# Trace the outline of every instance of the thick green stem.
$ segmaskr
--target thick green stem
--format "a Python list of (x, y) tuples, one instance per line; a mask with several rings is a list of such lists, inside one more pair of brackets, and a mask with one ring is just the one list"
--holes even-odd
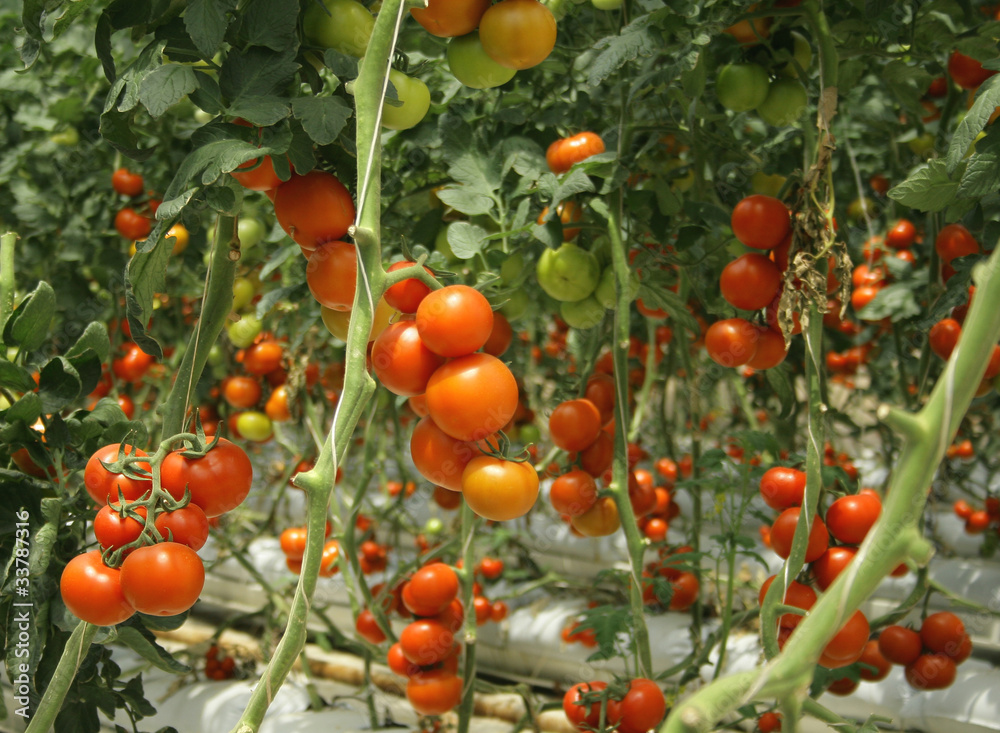
[(162, 408), (163, 420), (161, 435), (167, 437), (182, 432), (190, 401), (208, 358), (210, 350), (217, 340), (232, 309), (233, 289), (237, 260), (230, 258), (231, 242), (236, 241), (236, 230), (237, 222), (234, 217), (220, 216), (210, 262), (200, 316), (177, 371), (176, 380)]
[[(351, 231), (357, 245), (358, 263), (356, 291), (345, 355), (345, 380), (331, 429), (321, 449), (314, 469), (297, 477), (296, 483), (308, 493), (307, 542), (301, 573), (292, 602), (286, 630), (233, 733), (257, 733), (268, 707), (293, 665), (306, 640), (306, 622), (317, 582), (323, 550), (327, 509), (334, 486), (338, 464), (345, 454), (364, 409), (374, 393), (376, 385), (366, 368), (366, 353), (375, 307), (385, 288), (385, 273), (381, 264), (380, 229), (381, 205), (381, 176), (380, 117), (389, 65), (403, 8), (403, 0), (385, 0), (379, 14), (355, 84), (359, 186), (358, 221)], [(353, 532), (353, 525), (346, 525), (345, 532)]]
[(639, 532), (628, 491), (628, 465), (627, 432), (629, 423), (628, 374), (628, 352), (630, 339), (629, 316), (631, 304), (629, 293), (631, 273), (628, 265), (626, 248), (620, 233), (618, 208), (611, 207), (608, 230), (611, 240), (611, 254), (616, 283), (616, 306), (614, 320), (613, 343), (614, 376), (616, 397), (615, 408), (615, 447), (612, 471), (613, 475), (611, 492), (617, 507), (628, 550), (630, 565), (629, 597), (633, 620), (633, 636), (638, 664), (642, 676), (651, 677), (653, 670), (643, 596), (642, 572), (645, 541)]
[(474, 694), (476, 667), (476, 650), (477, 624), (473, 601), (474, 571), (475, 564), (474, 547), (475, 530), (479, 524), (479, 520), (467, 503), (463, 502), (461, 508), (461, 533), (463, 566), (462, 571), (462, 602), (465, 609), (463, 634), (464, 650), (463, 681), (464, 685), (462, 698), (458, 711), (457, 733), (468, 733), (474, 709)]
[(98, 627), (81, 621), (75, 628), (67, 641), (62, 655), (44, 693), (37, 709), (24, 733), (48, 733), (52, 728), (67, 693), (83, 660), (87, 654)]
[[(13, 312), (16, 286), (14, 269), (15, 247), (18, 237), (15, 232), (6, 232), (0, 238), (0, 332)], [(5, 352), (2, 358), (6, 358)]]

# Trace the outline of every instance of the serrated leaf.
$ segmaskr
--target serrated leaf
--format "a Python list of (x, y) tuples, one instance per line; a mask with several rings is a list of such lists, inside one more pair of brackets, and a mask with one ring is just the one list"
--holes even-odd
[(198, 84), (194, 71), (190, 66), (179, 64), (165, 64), (144, 77), (139, 87), (139, 98), (152, 117), (157, 118), (161, 116), (171, 107), (197, 88)]
[(908, 178), (888, 192), (888, 197), (907, 207), (929, 212), (942, 211), (956, 199), (959, 183), (948, 175), (945, 160), (934, 159), (912, 172)]
[(594, 49), (599, 53), (589, 62), (587, 82), (590, 87), (598, 87), (612, 74), (629, 62), (640, 56), (649, 56), (657, 52), (661, 47), (661, 41), (655, 28), (651, 26), (651, 17), (646, 15), (640, 17), (621, 30), (621, 35), (607, 37), (594, 44)]
[(244, 95), (237, 99), (228, 107), (227, 114), (242, 118), (255, 125), (264, 127), (273, 125), (289, 116), (290, 111), (287, 99), (281, 97)]
[(880, 289), (875, 297), (858, 312), (858, 318), (867, 321), (874, 321), (889, 317), (894, 322), (921, 314), (922, 310), (916, 301), (912, 284), (908, 283), (894, 283)]
[(358, 60), (355, 58), (334, 49), (328, 49), (324, 52), (323, 59), (324, 63), (334, 74), (341, 81), (353, 79), (357, 77), (358, 73)]
[(113, 148), (134, 160), (141, 161), (148, 159), (154, 153), (152, 148), (143, 149), (139, 148), (139, 141), (131, 127), (131, 122), (134, 116), (133, 112), (123, 112), (114, 107), (102, 113), (100, 119), (100, 134)]
[(244, 0), (240, 7), (239, 17), (240, 21), (238, 33), (249, 45), (266, 47), (276, 51), (298, 47), (298, 37), (296, 30), (299, 12), (299, 0)]
[(489, 236), (489, 232), (481, 227), (467, 222), (454, 222), (448, 227), (447, 234), (448, 243), (456, 257), (463, 260), (470, 259), (481, 252), (486, 243), (485, 239)]
[(594, 191), (594, 185), (587, 173), (578, 164), (561, 179), (555, 189), (552, 196), (553, 200), (560, 201), (581, 193)]
[(218, 82), (215, 76), (199, 70), (195, 70), (195, 77), (199, 86), (189, 94), (190, 101), (194, 104), (210, 114), (217, 115), (223, 111), (224, 105)]
[(304, 130), (317, 145), (328, 145), (334, 143), (340, 135), (353, 113), (353, 109), (339, 96), (328, 96), (326, 97), (300, 97), (295, 99), (292, 105), (293, 114), (301, 123)]
[(229, 23), (228, 14), (236, 10), (237, 0), (191, 0), (184, 14), (185, 27), (195, 45), (204, 58), (212, 58), (222, 43)]
[(106, 326), (98, 322), (90, 322), (75, 343), (65, 354), (67, 358), (71, 359), (82, 354), (88, 349), (93, 351), (101, 362), (106, 361), (110, 353), (110, 341)]
[(48, 337), (50, 326), (56, 310), (56, 303), (54, 290), (46, 281), (41, 281), (32, 292), (21, 302), (8, 319), (3, 331), (3, 341), (8, 346), (19, 346), (26, 351), (31, 351), (41, 346)]
[(449, 175), (456, 181), (468, 187), (471, 191), (487, 195), (491, 194), (498, 190), (502, 182), (501, 173), (501, 163), (496, 157), (486, 155), (478, 151), (466, 150), (448, 157), (450, 164), (448, 171)]
[(152, 634), (139, 626), (137, 621), (134, 625), (130, 625), (131, 620), (116, 627), (117, 639), (129, 647), (144, 659), (160, 669), (173, 674), (182, 674), (190, 671), (190, 667), (179, 662), (164, 649), (157, 644)]
[(242, 204), (242, 196), (235, 191), (231, 185), (216, 185), (205, 189), (204, 195), (205, 203), (213, 210), (221, 214), (231, 216), (235, 216), (239, 214)]
[(1000, 104), (1000, 74), (992, 76), (981, 86), (973, 104), (957, 127), (949, 144), (947, 155), (947, 174), (953, 175), (978, 135), (985, 127), (991, 115)]
[(242, 97), (269, 96), (280, 96), (291, 81), (299, 66), (294, 60), (294, 48), (279, 53), (260, 47), (252, 47), (242, 53), (235, 49), (231, 50), (224, 61), (220, 75), (220, 89), (225, 96), (233, 100), (237, 100)]
[(437, 196), (444, 204), (460, 212), (470, 216), (486, 214), (492, 211), (494, 207), (493, 199), (489, 196), (471, 190), (464, 187), (449, 187), (438, 191)]
[(166, 266), (171, 256), (170, 249), (160, 246), (148, 252), (138, 252), (130, 259), (125, 276), (126, 312), (133, 341), (146, 353), (162, 359), (162, 348), (146, 331), (146, 325), (152, 313), (152, 305), (154, 294), (163, 290), (166, 283)]

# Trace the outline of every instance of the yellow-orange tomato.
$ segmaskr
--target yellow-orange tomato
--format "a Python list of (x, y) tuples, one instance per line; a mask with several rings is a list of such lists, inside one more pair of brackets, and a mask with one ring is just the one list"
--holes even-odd
[(537, 498), (539, 490), (539, 478), (533, 466), (528, 462), (521, 463), (483, 455), (472, 459), (464, 469), (462, 477), (462, 494), (471, 509), (482, 517), (495, 521), (504, 521), (523, 516), (531, 509)]

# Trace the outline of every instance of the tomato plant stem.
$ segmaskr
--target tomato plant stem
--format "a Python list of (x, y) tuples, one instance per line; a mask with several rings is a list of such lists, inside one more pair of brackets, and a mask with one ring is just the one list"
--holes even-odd
[[(0, 330), (4, 327), (14, 308), (15, 290), (16, 285), (14, 273), (15, 247), (18, 237), (15, 232), (6, 232), (0, 238)], [(6, 360), (6, 352), (3, 356)]]
[(66, 643), (64, 650), (39, 704), (24, 733), (46, 733), (51, 730), (59, 711), (80, 665), (87, 654), (98, 627), (81, 621), (74, 629)]
[(465, 609), (463, 627), (464, 655), (463, 674), (464, 684), (462, 698), (458, 711), (457, 733), (468, 733), (474, 708), (474, 691), (475, 685), (477, 622), (474, 606), (473, 588), (475, 580), (474, 570), (475, 566), (474, 539), (479, 520), (467, 503), (462, 501), (460, 519), (461, 527), (461, 547), (463, 566), (461, 573), (462, 604)]

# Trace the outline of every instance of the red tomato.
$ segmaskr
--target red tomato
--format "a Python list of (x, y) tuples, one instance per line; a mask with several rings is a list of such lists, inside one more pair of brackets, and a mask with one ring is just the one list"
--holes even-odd
[(204, 456), (196, 458), (184, 457), (183, 451), (175, 450), (166, 456), (161, 465), (161, 486), (177, 499), (183, 497), (186, 487), (190, 490), (192, 503), (197, 504), (209, 518), (218, 516), (238, 506), (248, 495), (252, 482), (252, 465), (243, 449), (222, 437), (213, 449)]
[(230, 406), (240, 409), (253, 408), (260, 400), (262, 393), (260, 382), (252, 377), (242, 376), (234, 376), (227, 379), (223, 388), (223, 397)]
[(720, 289), (725, 300), (738, 309), (753, 311), (763, 309), (780, 293), (782, 282), (781, 271), (775, 263), (766, 256), (758, 253), (747, 253), (728, 263), (720, 276)]
[(916, 235), (916, 228), (912, 222), (906, 219), (899, 219), (893, 226), (886, 235), (885, 240), (885, 244), (892, 249), (900, 250), (909, 249), (915, 241)]
[(112, 361), (112, 370), (117, 377), (125, 381), (137, 382), (144, 376), (155, 361), (154, 357), (142, 351), (138, 345), (132, 344), (127, 349), (125, 355)]
[(684, 611), (691, 607), (698, 596), (700, 588), (700, 584), (696, 575), (690, 572), (682, 571), (674, 578), (669, 581), (672, 589), (672, 594), (668, 609), (676, 611)]
[(939, 321), (932, 326), (928, 334), (928, 341), (933, 352), (942, 359), (948, 359), (954, 349), (961, 334), (962, 327), (958, 321), (952, 318), (946, 318)]
[(714, 322), (708, 329), (704, 338), (705, 347), (711, 359), (722, 366), (729, 367), (743, 366), (753, 359), (756, 353), (759, 336), (759, 331), (754, 325), (741, 318), (732, 318)]
[(956, 50), (950, 55), (947, 66), (948, 73), (954, 83), (963, 89), (975, 89), (997, 72), (985, 69), (979, 61), (963, 54)]
[(758, 327), (758, 335), (757, 346), (754, 356), (747, 362), (746, 366), (758, 370), (763, 370), (772, 368), (783, 362), (788, 353), (782, 333), (776, 328)]
[(920, 636), (924, 647), (930, 651), (944, 654), (950, 657), (954, 656), (966, 635), (964, 624), (959, 617), (949, 611), (942, 611), (930, 615), (925, 618), (920, 629)]
[(760, 733), (773, 733), (781, 731), (781, 717), (776, 713), (769, 711), (762, 714), (758, 719), (757, 726)]
[(188, 546), (173, 542), (164, 542), (139, 548), (127, 556), (121, 567), (121, 589), (126, 599), (138, 612), (159, 616), (173, 616), (188, 610), (197, 600), (204, 585), (205, 573), (201, 558)]
[(208, 519), (204, 512), (197, 504), (192, 503), (187, 506), (170, 512), (165, 512), (156, 517), (155, 526), (157, 530), (165, 540), (179, 543), (185, 545), (196, 551), (201, 549), (207, 541), (209, 533), (209, 524)]
[[(800, 507), (793, 507), (783, 511), (772, 525), (771, 532), (772, 549), (781, 557), (787, 559), (791, 550), (792, 542), (800, 514)], [(817, 514), (814, 518), (811, 526), (805, 558), (805, 562), (812, 562), (820, 558), (828, 547), (829, 537), (827, 529), (822, 519)]]
[(408, 700), (416, 712), (422, 715), (442, 715), (457, 706), (461, 700), (463, 688), (463, 680), (453, 673), (443, 670), (419, 671), (409, 678), (406, 692)]
[(274, 198), (275, 215), (283, 229), (303, 248), (310, 251), (323, 243), (341, 239), (353, 223), (356, 213), (354, 203), (350, 194), (340, 181), (330, 173), (315, 170), (303, 175), (293, 174), (290, 180), (279, 186)]
[(407, 584), (403, 586), (402, 600), (407, 609), (416, 616), (435, 616), (443, 612), (457, 596), (459, 589), (458, 576), (452, 568), (442, 563), (433, 563), (417, 570)]
[(99, 550), (93, 550), (72, 558), (61, 573), (60, 588), (62, 598), (67, 608), (81, 620), (99, 626), (113, 626), (126, 620), (134, 614), (135, 610), (125, 597), (121, 588), (119, 569), (109, 568), (104, 564)]
[(908, 665), (916, 661), (922, 651), (922, 641), (919, 633), (905, 627), (897, 625), (892, 625), (885, 628), (881, 633), (878, 640), (880, 653), (890, 662), (901, 665)]
[(425, 393), (430, 417), (446, 434), (463, 441), (484, 439), (504, 427), (512, 419), (518, 404), (518, 387), (514, 377), (507, 366), (498, 359), (487, 354), (476, 353), (454, 359), (439, 367), (429, 379)]
[[(102, 464), (117, 462), (120, 444), (109, 444), (96, 451), (89, 459), (84, 472), (85, 487), (91, 498), (99, 505), (107, 504), (111, 501), (118, 501), (120, 496), (129, 502), (137, 500), (153, 487), (150, 479), (135, 479), (108, 471)], [(125, 445), (125, 455), (146, 456), (145, 452), (132, 446)], [(148, 463), (140, 463), (136, 467), (148, 472), (152, 469)]]
[(429, 0), (426, 7), (411, 8), (410, 13), (423, 28), (433, 35), (439, 37), (451, 37), (464, 36), (477, 28), (483, 15), (490, 6), (492, 0)]
[(375, 645), (377, 645), (386, 640), (386, 635), (378, 625), (375, 617), (372, 611), (368, 609), (364, 609), (359, 614), (356, 620), (356, 632), (362, 638)]
[(790, 216), (787, 208), (779, 199), (761, 194), (754, 194), (743, 199), (734, 208), (731, 219), (732, 230), (737, 239), (745, 245), (757, 249), (770, 250), (781, 244), (790, 230)]
[(842, 497), (833, 502), (827, 511), (826, 518), (826, 526), (835, 539), (845, 544), (860, 544), (879, 517), (882, 508), (880, 499), (876, 496), (871, 494), (859, 494)]
[(375, 340), (371, 349), (371, 364), (376, 376), (385, 388), (394, 394), (410, 397), (423, 394), (427, 388), (428, 382), (436, 370), (445, 363), (445, 358), (436, 354), (427, 348), (421, 339), (415, 321), (405, 320), (389, 325)]
[(851, 547), (829, 547), (823, 555), (812, 563), (811, 568), (818, 587), (822, 590), (826, 590), (854, 557), (857, 550)]
[(281, 344), (273, 340), (264, 340), (245, 349), (243, 361), (243, 368), (250, 374), (259, 376), (268, 375), (280, 368), (284, 350)]
[(125, 238), (133, 241), (145, 239), (150, 234), (152, 226), (150, 219), (140, 214), (130, 207), (125, 207), (116, 214), (114, 224), (117, 231)]
[(279, 539), (281, 548), (288, 559), (297, 560), (301, 560), (304, 556), (307, 540), (307, 531), (305, 527), (291, 527), (282, 531)]
[[(883, 656), (879, 649), (879, 642), (875, 640), (869, 640), (865, 646), (859, 661), (862, 666), (860, 673), (861, 678), (868, 681), (877, 681), (885, 678), (889, 674), (892, 665), (890, 661)], [(866, 670), (865, 665), (872, 668)]]
[(479, 34), (483, 49), (497, 63), (507, 68), (520, 70), (534, 67), (546, 59), (554, 48), (557, 34), (557, 24), (552, 12), (538, 0), (504, 0), (488, 8), (479, 21)]
[(245, 189), (262, 192), (271, 191), (280, 186), (283, 182), (278, 176), (274, 168), (271, 156), (264, 156), (263, 160), (255, 158), (240, 165), (231, 174)]
[(589, 510), (595, 503), (598, 495), (596, 483), (591, 475), (585, 471), (576, 469), (558, 477), (553, 481), (550, 488), (549, 497), (553, 507), (558, 513), (572, 517), (579, 516)]
[(960, 224), (949, 224), (942, 228), (938, 233), (935, 239), (935, 249), (943, 264), (947, 265), (957, 258), (980, 253), (979, 244), (967, 229)]
[(603, 141), (595, 132), (582, 132), (572, 136), (554, 141), (547, 150), (546, 157), (548, 166), (553, 173), (562, 174), (570, 170), (572, 166), (592, 156), (605, 152), (605, 145)]
[(555, 407), (549, 419), (549, 428), (551, 437), (556, 446), (567, 451), (583, 451), (597, 439), (603, 425), (600, 412), (592, 402), (584, 398), (566, 401)]
[(818, 663), (831, 669), (838, 668), (852, 664), (860, 658), (863, 653), (869, 637), (870, 631), (868, 620), (861, 611), (856, 611), (827, 644)]
[(579, 455), (581, 468), (593, 476), (598, 477), (611, 467), (614, 456), (614, 440), (607, 432), (602, 430), (597, 439)]
[(601, 705), (599, 700), (589, 703), (582, 702), (584, 698), (606, 689), (608, 684), (600, 681), (578, 683), (569, 688), (563, 698), (563, 709), (566, 716), (573, 725), (580, 731), (597, 729), (600, 722), (600, 711)]
[(103, 549), (116, 550), (137, 540), (144, 529), (147, 512), (146, 507), (136, 507), (131, 511), (140, 518), (135, 518), (127, 514), (123, 517), (120, 512), (121, 504), (103, 506), (98, 512), (93, 523), (93, 529), (96, 539)]
[(421, 419), (414, 429), (410, 443), (411, 455), (417, 469), (423, 477), (432, 483), (454, 492), (460, 492), (462, 488), (462, 474), (467, 464), (480, 453), (475, 443), (458, 440), (443, 432), (428, 415)]
[(513, 331), (509, 321), (501, 312), (494, 312), (493, 326), (489, 337), (482, 348), (485, 353), (498, 357), (502, 356), (508, 350), (513, 338)]
[(443, 623), (433, 619), (421, 619), (411, 622), (401, 633), (399, 639), (404, 655), (410, 662), (422, 666), (432, 665), (445, 659), (450, 653), (454, 644), (454, 635)]
[[(796, 607), (808, 611), (815, 603), (817, 599), (817, 593), (809, 586), (793, 581), (786, 589), (783, 604)], [(779, 617), (779, 627), (791, 629), (796, 627), (802, 620), (803, 616), (792, 613), (785, 613)], [(758, 597), (758, 603), (762, 604), (769, 588), (775, 579), (775, 576), (771, 576), (762, 584)]]
[(923, 654), (905, 668), (905, 675), (908, 683), (914, 688), (920, 690), (933, 690), (947, 688), (953, 683), (957, 672), (955, 661), (942, 654)]
[(621, 701), (608, 700), (607, 715), (609, 722), (620, 721), (618, 728), (619, 733), (645, 733), (658, 727), (666, 712), (666, 700), (659, 686), (648, 678), (636, 678), (630, 681), (628, 690)]
[(335, 311), (348, 311), (352, 309), (355, 297), (357, 273), (357, 251), (355, 246), (338, 240), (317, 244), (309, 257), (309, 261), (306, 271), (306, 278), (311, 293), (320, 304)]
[(806, 473), (797, 469), (777, 466), (772, 468), (765, 472), (760, 481), (760, 493), (766, 504), (773, 509), (782, 510), (794, 506), (800, 506), (803, 500), (806, 484)]
[(481, 348), (489, 338), (493, 327), (493, 312), (488, 300), (479, 291), (464, 285), (452, 285), (429, 293), (420, 303), (416, 311), (416, 325), (421, 338), (428, 349), (439, 355), (447, 357), (458, 357), (471, 354)]
[(597, 407), (601, 414), (602, 425), (606, 424), (612, 419), (615, 402), (615, 385), (613, 377), (607, 374), (594, 374), (589, 379), (583, 396), (590, 401)]
[(143, 192), (144, 186), (144, 181), (141, 174), (133, 173), (126, 168), (122, 167), (114, 171), (112, 178), (112, 186), (117, 193), (131, 197), (139, 196)]
[[(388, 288), (383, 296), (387, 304), (402, 313), (410, 314), (415, 313), (423, 299), (431, 292), (431, 288), (416, 278), (408, 278)], [(415, 265), (416, 263), (404, 260), (394, 263), (386, 269), (389, 273)], [(430, 269), (425, 267), (427, 273), (433, 275)]]

